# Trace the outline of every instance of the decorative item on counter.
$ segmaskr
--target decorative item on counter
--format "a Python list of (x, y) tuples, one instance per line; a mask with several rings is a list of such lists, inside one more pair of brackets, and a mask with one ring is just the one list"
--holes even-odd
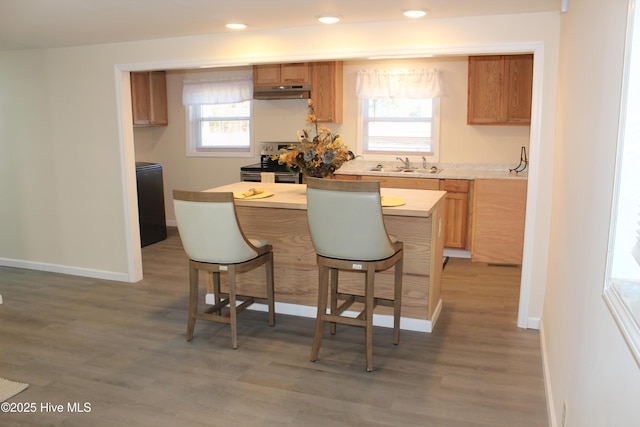
[(234, 192), (233, 194), (235, 199), (253, 198), (251, 199), (258, 198), (264, 198), (269, 197), (274, 194), (270, 192), (266, 192), (263, 188), (251, 188), (244, 192)]
[(315, 131), (315, 136), (311, 137), (307, 129), (298, 132), (299, 147), (292, 147), (281, 150), (280, 154), (274, 155), (272, 159), (286, 165), (293, 170), (297, 170), (304, 175), (315, 177), (324, 177), (331, 176), (346, 162), (356, 157), (346, 145), (342, 143), (342, 136), (332, 133), (330, 129), (323, 125), (319, 126), (312, 99), (308, 99), (308, 105), (309, 112), (306, 118), (306, 122), (312, 125)]
[(520, 162), (516, 167), (512, 168), (509, 169), (509, 172), (513, 172), (518, 173), (523, 172), (527, 169), (528, 165), (528, 160), (525, 146), (521, 146), (521, 153)]

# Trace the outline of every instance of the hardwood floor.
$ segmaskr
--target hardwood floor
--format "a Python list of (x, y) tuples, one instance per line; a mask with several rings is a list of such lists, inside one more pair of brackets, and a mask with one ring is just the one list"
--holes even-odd
[[(317, 362), (309, 362), (314, 320), (277, 314), (276, 327), (269, 327), (266, 312), (245, 311), (239, 318), (237, 351), (231, 349), (229, 326), (198, 321), (193, 341), (185, 341), (187, 305), (187, 263), (175, 229), (170, 229), (168, 240), (143, 248), (144, 280), (134, 285), (65, 275), (0, 267), (0, 293), (5, 301), (0, 307), (0, 377), (30, 383), (29, 388), (8, 402), (37, 404), (36, 413), (0, 413), (0, 425), (7, 426), (134, 426), (441, 426), (446, 427), (547, 426), (547, 419), (538, 331), (516, 328), (519, 268), (490, 266), (452, 258), (444, 270), (442, 292), (444, 308), (433, 334), (402, 331), (399, 346), (392, 345), (392, 329), (376, 328), (374, 335), (374, 372), (365, 372), (363, 331), (359, 328), (339, 327), (335, 337), (326, 333)], [(91, 412), (71, 413), (66, 405), (89, 402)], [(62, 413), (45, 412), (46, 403), (65, 405)]]

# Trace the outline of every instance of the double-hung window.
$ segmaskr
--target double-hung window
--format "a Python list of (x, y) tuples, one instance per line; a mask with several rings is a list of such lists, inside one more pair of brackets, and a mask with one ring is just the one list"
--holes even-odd
[(433, 156), (437, 153), (437, 125), (437, 115), (433, 112), (439, 100), (434, 98), (420, 99), (374, 98), (370, 99), (366, 98), (362, 102), (362, 129), (363, 153), (378, 154), (399, 154)]
[(640, 10), (636, 7), (638, 3), (632, 0), (629, 4), (625, 64), (622, 93), (622, 100), (618, 138), (618, 152), (612, 211), (606, 275), (604, 290), (604, 297), (630, 348), (639, 366), (640, 364), (640, 186), (640, 170), (638, 166), (640, 159), (640, 44)]
[(356, 88), (361, 110), (360, 119), (361, 124), (360, 131), (361, 138), (360, 150), (363, 154), (376, 155), (418, 155), (428, 157), (432, 160), (438, 160), (439, 97), (444, 94), (440, 70), (363, 70), (358, 72)]
[(229, 79), (190, 81), (185, 81), (183, 91), (183, 104), (187, 107), (188, 119), (187, 156), (221, 157), (253, 157), (251, 139), (252, 141), (252, 80), (248, 78), (231, 78)]

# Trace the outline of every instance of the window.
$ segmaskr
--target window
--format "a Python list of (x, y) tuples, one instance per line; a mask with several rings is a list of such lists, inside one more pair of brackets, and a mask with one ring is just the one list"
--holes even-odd
[(640, 162), (640, 45), (640, 13), (631, 0), (629, 4), (629, 10), (621, 107), (615, 183), (612, 210), (604, 297), (638, 364), (640, 365), (640, 186), (640, 170), (637, 166)]
[(408, 99), (374, 98), (372, 99), (364, 99), (362, 109), (362, 152), (370, 154), (398, 154), (430, 156), (437, 157), (437, 114), (439, 99)]
[(391, 70), (373, 70), (369, 69), (357, 72), (356, 94), (360, 102), (360, 128), (359, 149), (363, 154), (376, 155), (419, 155), (429, 157), (433, 161), (438, 161), (439, 98), (445, 94), (440, 70), (407, 70), (403, 69)]
[(188, 155), (213, 155), (222, 156), (231, 154), (238, 156), (245, 153), (251, 156), (251, 101), (245, 101), (237, 103), (193, 105), (189, 107), (189, 144)]
[(222, 157), (252, 157), (252, 94), (253, 84), (251, 75), (210, 80), (185, 81), (183, 89), (183, 103), (187, 108), (187, 156)]

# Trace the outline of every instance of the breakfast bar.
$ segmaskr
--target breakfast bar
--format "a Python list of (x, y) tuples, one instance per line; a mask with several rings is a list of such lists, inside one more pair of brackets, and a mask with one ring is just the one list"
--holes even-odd
[[(239, 221), (246, 235), (251, 238), (258, 237), (268, 240), (273, 247), (274, 255), (276, 309), (278, 313), (315, 317), (317, 300), (318, 272), (315, 253), (308, 230), (306, 207), (306, 185), (240, 182), (206, 190), (217, 192), (232, 192), (238, 196), (235, 201)], [(404, 243), (404, 261), (401, 329), (432, 332), (442, 306), (440, 292), (444, 245), (443, 230), (444, 191), (381, 188), (384, 220), (387, 231)], [(238, 290), (246, 289), (259, 295), (263, 290), (261, 270), (242, 274), (238, 279)], [(393, 288), (393, 271), (384, 271), (376, 279), (376, 295), (390, 296)], [(361, 273), (343, 272), (341, 277), (355, 293), (364, 288), (364, 278)], [(388, 307), (380, 307), (374, 316), (374, 325), (392, 326), (392, 313)], [(251, 187), (258, 187), (264, 192), (251, 197), (243, 196)]]

